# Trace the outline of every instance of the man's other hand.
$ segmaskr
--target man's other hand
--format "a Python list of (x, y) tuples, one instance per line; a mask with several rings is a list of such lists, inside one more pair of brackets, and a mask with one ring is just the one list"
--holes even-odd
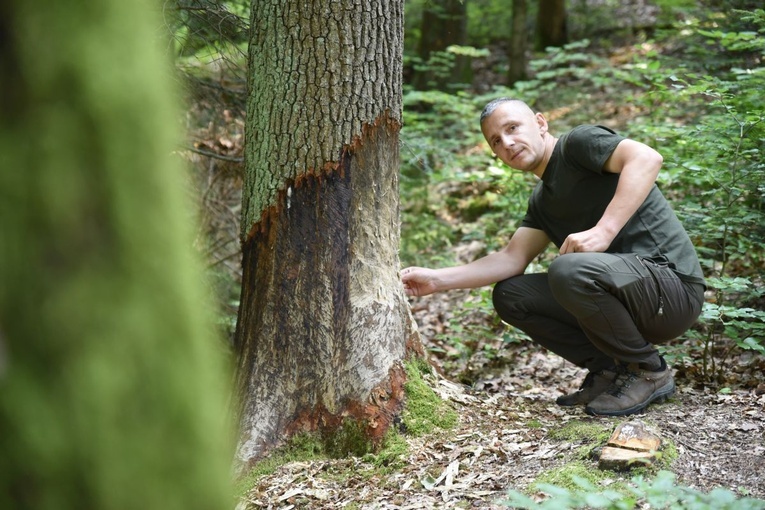
[(606, 252), (614, 238), (602, 228), (596, 226), (586, 231), (571, 234), (566, 238), (561, 246), (560, 251), (561, 255), (569, 253), (586, 252)]

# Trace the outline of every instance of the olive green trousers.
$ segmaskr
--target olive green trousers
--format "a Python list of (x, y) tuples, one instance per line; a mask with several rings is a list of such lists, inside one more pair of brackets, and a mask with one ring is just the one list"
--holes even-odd
[(616, 363), (637, 363), (647, 369), (656, 369), (662, 364), (656, 347), (680, 336), (691, 327), (700, 314), (704, 299), (704, 288), (702, 284), (684, 281), (663, 261), (655, 261), (632, 254), (574, 253), (560, 256), (551, 263), (548, 273), (519, 275), (497, 283), (493, 293), (493, 305), (503, 321), (522, 330), (536, 343), (577, 365), (593, 371), (611, 367)]

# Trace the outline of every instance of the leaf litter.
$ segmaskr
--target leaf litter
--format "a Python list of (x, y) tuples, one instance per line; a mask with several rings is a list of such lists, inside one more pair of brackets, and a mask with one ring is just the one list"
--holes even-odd
[[(474, 375), (470, 385), (460, 383), (461, 374), (444, 372), (443, 364), (455, 370), (455, 363), (445, 363), (446, 350), (439, 348), (440, 336), (432, 332), (422, 335), (424, 345), (433, 352), (434, 373), (425, 378), (434, 391), (460, 414), (459, 424), (451, 431), (436, 431), (423, 437), (407, 437), (408, 451), (398, 464), (382, 469), (360, 458), (330, 459), (288, 463), (260, 479), (240, 501), (236, 510), (309, 508), (314, 509), (358, 508), (363, 509), (507, 508), (500, 503), (509, 489), (524, 491), (539, 499), (533, 484), (540, 475), (583, 458), (582, 451), (602, 446), (590, 437), (570, 437), (553, 432), (570, 423), (596, 424), (612, 431), (621, 422), (636, 418), (599, 418), (587, 416), (581, 407), (563, 409), (554, 403), (556, 396), (576, 390), (584, 378), (584, 371), (530, 343), (509, 344), (491, 361), (476, 354), (456, 368)], [(676, 395), (666, 403), (654, 405), (637, 418), (651, 424), (665, 440), (673, 442), (678, 456), (668, 468), (677, 475), (677, 483), (707, 492), (722, 486), (742, 496), (765, 499), (765, 394), (757, 388), (733, 389), (727, 394), (695, 386), (692, 381), (678, 378)], [(444, 319), (446, 311), (459, 297), (442, 295), (420, 298), (415, 314), (418, 324)], [(593, 470), (597, 470), (597, 460), (583, 459)], [(613, 475), (628, 480), (629, 472)], [(615, 482), (611, 476), (602, 485)]]

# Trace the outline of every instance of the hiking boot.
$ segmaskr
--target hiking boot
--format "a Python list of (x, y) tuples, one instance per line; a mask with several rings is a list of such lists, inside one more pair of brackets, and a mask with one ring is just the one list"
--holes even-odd
[(603, 369), (599, 371), (588, 373), (578, 391), (573, 393), (561, 396), (555, 400), (558, 405), (566, 407), (587, 404), (608, 389), (614, 381), (617, 375), (615, 371), (607, 369)]
[(641, 370), (635, 365), (621, 366), (619, 372), (610, 388), (590, 402), (585, 408), (585, 412), (590, 415), (621, 416), (642, 412), (651, 402), (660, 402), (670, 397), (675, 392), (675, 384), (671, 371), (662, 359), (662, 367), (659, 371)]

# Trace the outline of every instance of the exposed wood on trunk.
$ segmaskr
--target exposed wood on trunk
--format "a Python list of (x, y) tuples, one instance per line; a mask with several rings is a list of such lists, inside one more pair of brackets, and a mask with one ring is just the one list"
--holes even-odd
[(235, 342), (240, 356), (241, 434), (237, 457), (246, 465), (292, 434), (302, 430), (334, 430), (345, 420), (355, 421), (373, 442), (381, 437), (402, 407), (404, 373), (400, 364), (410, 346), (420, 345), (399, 278), (398, 138), (401, 122), (402, 3), (398, 2), (313, 2), (298, 7), (277, 1), (255, 2), (250, 60), (252, 71), (248, 109), (247, 173), (243, 217), (243, 287)]

